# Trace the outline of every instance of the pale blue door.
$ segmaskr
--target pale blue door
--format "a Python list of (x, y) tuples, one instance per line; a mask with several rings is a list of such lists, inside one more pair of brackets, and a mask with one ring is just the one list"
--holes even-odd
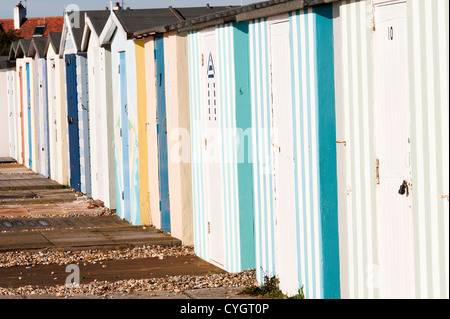
[(155, 37), (155, 54), (157, 89), (157, 125), (159, 165), (160, 206), (161, 216), (161, 229), (169, 232), (171, 231), (170, 218), (169, 192), (168, 173), (168, 162), (167, 139), (167, 124), (166, 113), (165, 90), (164, 55), (163, 37)]
[(127, 91), (126, 56), (126, 52), (120, 52), (120, 63), (119, 67), (120, 79), (121, 112), (121, 125), (120, 132), (122, 144), (122, 154), (123, 180), (122, 197), (124, 210), (123, 215), (126, 220), (130, 220), (131, 215), (130, 212), (130, 176), (129, 167), (130, 169), (129, 150), (128, 125), (129, 125), (128, 114), (128, 101), (127, 103), (128, 96)]

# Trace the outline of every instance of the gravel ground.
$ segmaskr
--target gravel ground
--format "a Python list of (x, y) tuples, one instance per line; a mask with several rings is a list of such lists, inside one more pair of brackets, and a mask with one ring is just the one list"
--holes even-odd
[(192, 246), (163, 246), (155, 245), (153, 246), (144, 246), (132, 248), (127, 248), (115, 250), (97, 250), (75, 251), (47, 251), (31, 252), (27, 251), (23, 252), (6, 252), (0, 254), (0, 268), (5, 268), (17, 266), (23, 266), (48, 265), (52, 264), (65, 265), (77, 263), (96, 263), (109, 260), (138, 259), (145, 258), (158, 258), (184, 256), (196, 256)]
[[(121, 280), (113, 282), (95, 280), (88, 284), (82, 284), (77, 287), (69, 287), (65, 285), (59, 285), (48, 287), (31, 286), (29, 285), (13, 289), (0, 287), (0, 295), (47, 294), (54, 294), (58, 297), (68, 296), (72, 294), (103, 295), (110, 293), (128, 294), (132, 292), (150, 292), (156, 290), (164, 290), (172, 292), (181, 293), (186, 290), (205, 288), (232, 287), (248, 287), (256, 284), (255, 270), (252, 269), (238, 273), (230, 273), (210, 274), (203, 276), (173, 276), (162, 278)], [(76, 263), (100, 263), (108, 260), (146, 258), (164, 258), (170, 256), (184, 256), (195, 255), (193, 246), (143, 246), (140, 247), (116, 250), (61, 251), (33, 252), (8, 252), (0, 254), (0, 267), (28, 266), (56, 264), (65, 265)]]
[(134, 292), (147, 292), (163, 290), (178, 293), (182, 293), (187, 290), (206, 288), (231, 287), (247, 287), (256, 284), (255, 273), (254, 269), (238, 273), (212, 274), (201, 276), (174, 276), (163, 278), (143, 279), (120, 280), (115, 282), (101, 281), (94, 281), (88, 284), (82, 284), (77, 288), (64, 285), (59, 285), (50, 287), (26, 286), (14, 289), (0, 288), (0, 295), (46, 294), (53, 294), (57, 297), (69, 296), (73, 294), (95, 295), (99, 296), (112, 293), (128, 294)]

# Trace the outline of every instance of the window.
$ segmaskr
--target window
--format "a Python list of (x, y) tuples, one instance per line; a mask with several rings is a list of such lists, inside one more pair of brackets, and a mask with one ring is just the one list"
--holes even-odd
[(34, 30), (33, 35), (33, 37), (40, 37), (44, 36), (46, 27), (46, 25), (37, 25)]

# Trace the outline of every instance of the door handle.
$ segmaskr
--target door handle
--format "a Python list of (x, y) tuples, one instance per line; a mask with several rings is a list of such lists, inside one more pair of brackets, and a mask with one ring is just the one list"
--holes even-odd
[(73, 122), (73, 118), (72, 117), (68, 117), (68, 124), (72, 124)]

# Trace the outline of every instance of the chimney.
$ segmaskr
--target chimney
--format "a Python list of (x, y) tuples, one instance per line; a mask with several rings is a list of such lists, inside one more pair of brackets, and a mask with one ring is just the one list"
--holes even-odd
[(16, 30), (20, 28), (22, 24), (24, 19), (26, 19), (26, 8), (23, 6), (21, 1), (20, 0), (19, 4), (14, 7), (14, 27)]

